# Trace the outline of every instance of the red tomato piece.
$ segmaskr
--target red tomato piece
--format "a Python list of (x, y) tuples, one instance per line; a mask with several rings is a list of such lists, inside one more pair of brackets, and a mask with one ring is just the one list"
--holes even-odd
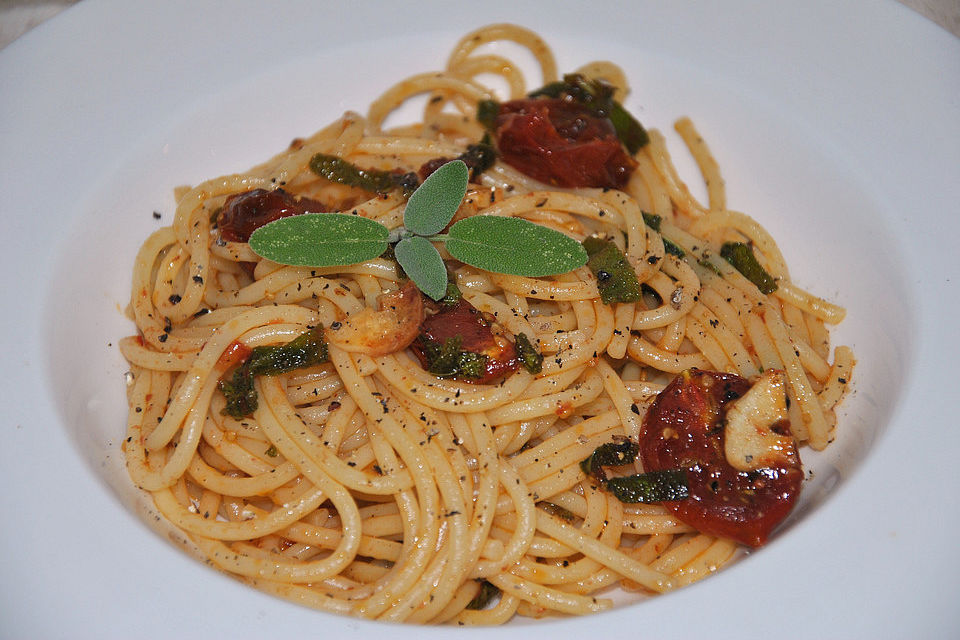
[(308, 198), (296, 198), (291, 194), (282, 189), (270, 190), (256, 189), (248, 192), (232, 195), (227, 198), (218, 217), (218, 225), (223, 240), (234, 242), (247, 242), (251, 234), (258, 228), (280, 218), (311, 212), (316, 213), (327, 211), (323, 204)]
[(252, 349), (243, 343), (238, 341), (233, 341), (224, 351), (215, 365), (215, 369), (221, 372), (225, 372), (243, 363), (252, 354)]
[[(476, 308), (461, 297), (457, 303), (427, 317), (421, 325), (420, 332), (430, 340), (443, 344), (448, 338), (461, 337), (461, 350), (486, 355), (487, 360), (483, 375), (479, 378), (464, 378), (463, 381), (488, 384), (516, 370), (520, 363), (514, 344), (503, 337), (494, 335), (490, 325)], [(414, 341), (411, 346), (424, 367), (428, 366), (426, 355), (418, 345), (418, 341)]]
[[(689, 370), (676, 377), (658, 396), (644, 418), (640, 440), (640, 455), (645, 471), (683, 468), (687, 470), (690, 496), (684, 500), (663, 503), (681, 520), (702, 532), (732, 539), (751, 546), (759, 546), (765, 543), (770, 533), (791, 511), (799, 495), (804, 474), (797, 455), (796, 464), (745, 472), (736, 470), (727, 462), (724, 452), (724, 419), (730, 402), (745, 394), (751, 386), (747, 380), (732, 374), (694, 370)], [(779, 432), (789, 435), (789, 426), (781, 423), (778, 427)]]
[(565, 187), (589, 187), (620, 188), (625, 185), (636, 163), (625, 151), (609, 119), (597, 117), (579, 103), (560, 99), (541, 99), (514, 100), (501, 104), (494, 126), (498, 150), (503, 160), (525, 174), (547, 184)]

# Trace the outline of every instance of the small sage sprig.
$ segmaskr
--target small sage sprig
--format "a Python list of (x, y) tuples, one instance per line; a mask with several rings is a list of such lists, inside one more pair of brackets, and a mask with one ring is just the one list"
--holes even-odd
[(338, 213), (311, 213), (279, 219), (255, 230), (249, 240), (250, 248), (259, 256), (285, 265), (320, 267), (343, 266), (366, 261), (381, 256), (392, 243), (397, 262), (423, 293), (435, 300), (441, 299), (447, 292), (447, 274), (443, 259), (433, 243), (443, 241), (449, 254), (460, 261), (483, 270), (512, 275), (535, 277), (565, 273), (586, 264), (587, 253), (579, 242), (557, 231), (518, 218), (482, 215), (465, 218), (452, 225), (445, 235), (441, 233), (451, 221), (466, 194), (469, 172), (464, 161), (456, 160), (443, 165), (431, 174), (409, 197), (403, 216), (403, 226), (391, 231), (378, 222), (360, 216)]

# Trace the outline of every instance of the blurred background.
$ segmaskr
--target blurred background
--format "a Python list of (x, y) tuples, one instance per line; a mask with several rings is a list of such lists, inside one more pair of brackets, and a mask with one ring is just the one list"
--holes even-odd
[[(0, 50), (23, 34), (77, 2), (77, 0), (0, 0)], [(904, 5), (916, 11), (960, 38), (960, 0), (898, 0)]]

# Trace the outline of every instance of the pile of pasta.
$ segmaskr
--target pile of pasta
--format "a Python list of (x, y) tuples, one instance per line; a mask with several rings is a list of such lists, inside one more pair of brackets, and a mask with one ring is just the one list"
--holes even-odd
[[(226, 196), (254, 189), (283, 188), (397, 228), (406, 202), (401, 191), (375, 196), (327, 181), (308, 169), (315, 153), (337, 155), (361, 167), (410, 171), (437, 157), (455, 157), (485, 133), (475, 117), (477, 104), (495, 93), (477, 77), (496, 73), (517, 99), (531, 89), (516, 64), (481, 46), (503, 39), (528, 48), (539, 62), (544, 84), (558, 78), (550, 48), (536, 35), (518, 26), (494, 25), (469, 34), (457, 44), (444, 71), (413, 76), (388, 89), (363, 116), (352, 112), (250, 171), (179, 189), (175, 221), (150, 235), (136, 257), (130, 307), (138, 332), (120, 343), (130, 367), (128, 432), (123, 451), (134, 484), (150, 493), (158, 512), (186, 534), (208, 563), (259, 589), (328, 612), (411, 623), (498, 624), (519, 616), (582, 614), (610, 608), (613, 589), (656, 594), (708, 576), (737, 554), (737, 543), (697, 532), (657, 504), (623, 504), (585, 476), (579, 465), (598, 446), (619, 437), (637, 439), (644, 413), (657, 393), (674, 376), (689, 367), (734, 372), (752, 381), (765, 369), (783, 369), (788, 379), (790, 422), (797, 441), (819, 451), (832, 440), (836, 413), (854, 362), (849, 348), (830, 348), (827, 325), (841, 321), (845, 311), (794, 286), (776, 242), (751, 217), (728, 209), (717, 165), (689, 118), (675, 124), (703, 172), (710, 202), (700, 204), (678, 175), (659, 131), (635, 156), (637, 167), (624, 189), (551, 189), (499, 161), (470, 186), (462, 208), (473, 214), (521, 217), (581, 239), (600, 232), (616, 239), (645, 288), (642, 302), (602, 304), (594, 277), (586, 267), (558, 276), (535, 278), (490, 273), (454, 262), (453, 273), (464, 298), (511, 334), (525, 333), (545, 358), (540, 374), (519, 370), (495, 385), (436, 378), (407, 350), (375, 357), (329, 345), (329, 362), (283, 375), (257, 377), (259, 407), (250, 418), (231, 419), (218, 388), (238, 343), (251, 347), (284, 343), (321, 324), (327, 327), (376, 304), (383, 294), (398, 289), (401, 273), (386, 256), (347, 267), (308, 268), (277, 265), (254, 254), (246, 243), (222, 241), (214, 223)], [(724, 240), (748, 241), (779, 287), (767, 296), (715, 253)], [(409, 99), (428, 96), (421, 122), (385, 131), (385, 119)], [(627, 91), (623, 73), (611, 63), (591, 63), (579, 71)], [(664, 235), (684, 250), (682, 259), (665, 249)], [(643, 212), (660, 217), (660, 232), (644, 223)], [(493, 598), (477, 604), (484, 590)]]

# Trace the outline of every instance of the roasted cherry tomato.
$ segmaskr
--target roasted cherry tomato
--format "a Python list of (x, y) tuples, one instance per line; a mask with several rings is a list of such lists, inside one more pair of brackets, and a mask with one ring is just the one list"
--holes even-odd
[(281, 218), (310, 212), (317, 213), (327, 211), (323, 204), (309, 198), (297, 198), (282, 189), (270, 190), (257, 189), (244, 193), (232, 195), (227, 198), (218, 217), (217, 222), (223, 240), (235, 242), (247, 242), (255, 229)]
[[(791, 511), (799, 495), (803, 478), (799, 457), (794, 455), (790, 464), (744, 472), (737, 470), (728, 463), (724, 455), (725, 419), (729, 403), (744, 395), (752, 386), (747, 380), (732, 374), (694, 370), (682, 373), (659, 394), (644, 418), (640, 440), (640, 454), (645, 471), (686, 468), (689, 485), (689, 497), (683, 500), (663, 503), (682, 521), (705, 533), (733, 539), (751, 546), (763, 545), (772, 531)], [(789, 436), (789, 424), (778, 423), (777, 430)]]
[[(513, 344), (504, 337), (495, 335), (490, 323), (485, 320), (479, 310), (461, 297), (455, 303), (441, 307), (437, 313), (428, 316), (421, 325), (420, 334), (429, 340), (442, 345), (448, 339), (457, 337), (461, 339), (460, 350), (487, 356), (485, 367), (481, 376), (474, 378), (458, 378), (469, 382), (490, 383), (516, 370), (521, 363)], [(414, 341), (411, 347), (424, 366), (428, 366), (427, 357), (419, 341)]]
[(593, 187), (620, 188), (625, 185), (635, 165), (634, 160), (627, 155), (609, 119), (595, 116), (581, 104), (561, 99), (538, 98), (514, 100), (501, 104), (493, 124), (498, 150), (503, 160), (525, 174), (547, 184), (565, 187)]

